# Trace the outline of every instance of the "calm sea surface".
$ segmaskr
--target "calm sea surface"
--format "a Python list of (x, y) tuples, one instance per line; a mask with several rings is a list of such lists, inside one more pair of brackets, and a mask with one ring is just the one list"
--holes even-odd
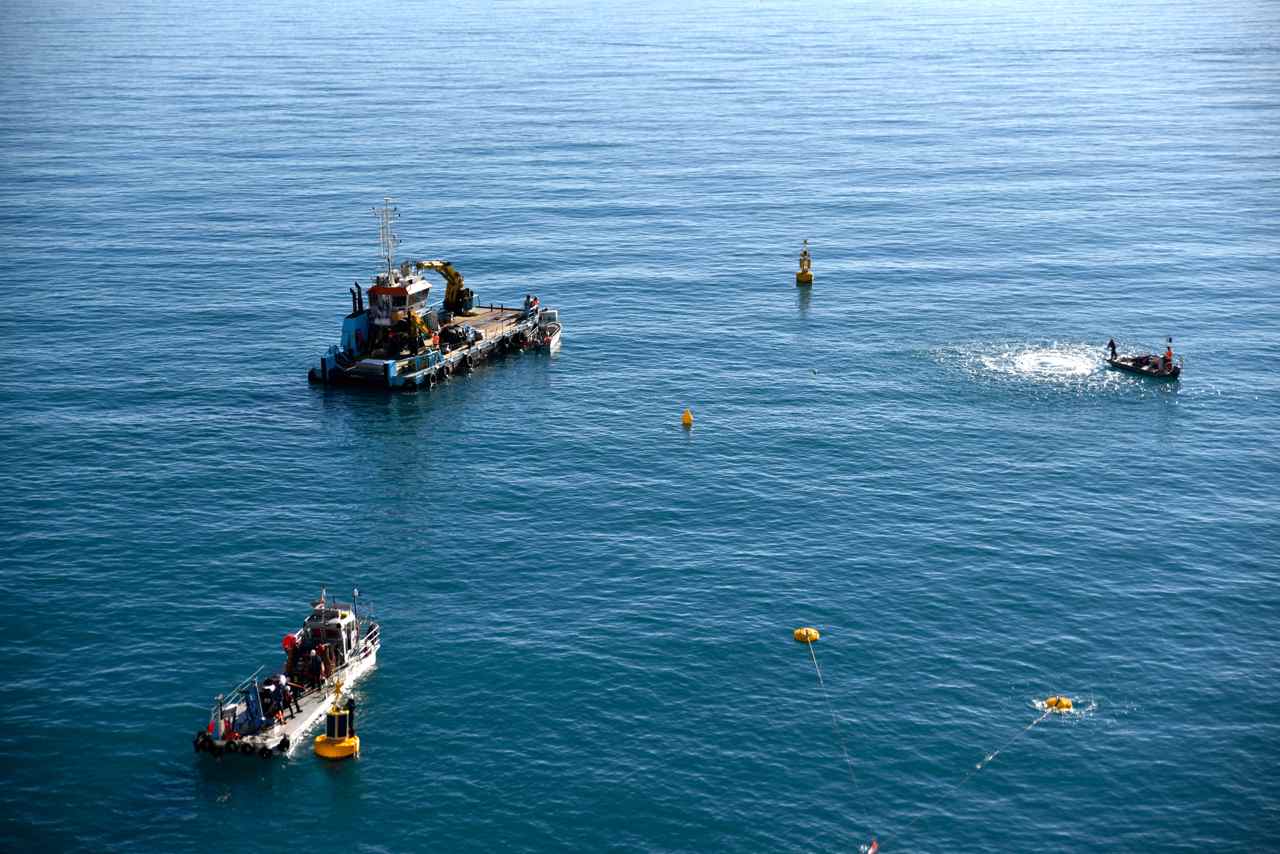
[[(121, 852), (308, 849), (374, 852), (852, 852), (875, 836), (890, 851), (1280, 851), (1280, 6), (1270, 2), (695, 4), (672, 3), (248, 4), (4, 2), (0, 31), (1, 535), (9, 666), (0, 711), (0, 850)], [(306, 368), (336, 337), (352, 280), (367, 282), (377, 263), (376, 203), (398, 198), (403, 256), (451, 258), (484, 301), (514, 303), (533, 290), (566, 320), (562, 353), (508, 358), (433, 393), (401, 396), (307, 386)], [(333, 593), (360, 586), (385, 625), (380, 666), (359, 687), (364, 755), (358, 762), (215, 760), (190, 751), (213, 694), (268, 662), (324, 584)], [(1106, 371), (1101, 344), (1155, 348), (1170, 334), (1186, 362), (1182, 382), (1165, 386)], [(1044, 720), (977, 772), (975, 766), (1039, 716), (1032, 702), (1054, 692), (1076, 697), (1080, 713)], [(792, 286), (800, 239), (812, 240), (817, 280), (810, 296)], [(813, 624), (830, 707), (793, 628)]]

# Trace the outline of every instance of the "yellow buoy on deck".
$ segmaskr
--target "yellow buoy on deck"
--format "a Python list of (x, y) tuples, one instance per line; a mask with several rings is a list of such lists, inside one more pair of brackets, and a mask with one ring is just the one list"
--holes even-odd
[(811, 257), (808, 248), (808, 242), (806, 238), (803, 243), (803, 247), (799, 260), (800, 266), (799, 270), (796, 274), (796, 283), (797, 287), (812, 285), (813, 281), (813, 274), (811, 270)]
[(682, 414), (681, 419), (682, 426), (687, 429), (693, 427), (693, 416), (690, 408), (686, 408)]
[(794, 639), (798, 642), (809, 643), (813, 643), (820, 639), (820, 634), (816, 628), (808, 627), (796, 628), (793, 634)]
[(355, 728), (355, 704), (349, 697), (345, 706), (341, 702), (341, 684), (339, 681), (331, 708), (326, 713), (326, 733), (315, 738), (314, 751), (318, 756), (328, 759), (342, 759), (360, 755), (360, 741)]
[(1073, 710), (1073, 705), (1072, 700), (1064, 696), (1051, 696), (1044, 701), (1044, 706), (1046, 710), (1060, 712), (1067, 712)]

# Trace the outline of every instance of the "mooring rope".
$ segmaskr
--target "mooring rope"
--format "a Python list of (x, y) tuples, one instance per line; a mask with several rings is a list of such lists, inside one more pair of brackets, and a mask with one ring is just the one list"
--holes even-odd
[(852, 785), (857, 788), (857, 782), (853, 764), (847, 745), (827, 689), (813, 649), (813, 642), (806, 642), (817, 676), (832, 722), (834, 731), (843, 754), (849, 773)]
[[(947, 794), (952, 795), (958, 792), (980, 771), (1003, 751), (1051, 714), (1052, 709), (1046, 709), (1040, 716), (1025, 727), (1001, 746), (990, 753), (963, 777), (951, 787)], [(915, 827), (918, 822), (923, 819), (925, 814), (921, 813), (901, 830), (897, 832), (893, 838), (904, 836)], [(891, 838), (887, 837), (885, 842), (886, 848)]]
[(1052, 709), (1046, 709), (1039, 718), (1033, 721), (1003, 745), (989, 754), (980, 762), (976, 765), (974, 770), (970, 776), (980, 770), (1016, 741), (1038, 724), (1046, 719), (1052, 711)]

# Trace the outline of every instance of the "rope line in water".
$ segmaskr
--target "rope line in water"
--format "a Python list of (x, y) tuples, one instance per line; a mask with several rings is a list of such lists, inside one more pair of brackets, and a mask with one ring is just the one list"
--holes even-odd
[(1002, 746), (986, 756), (983, 760), (976, 765), (974, 773), (982, 768), (989, 763), (1003, 751), (1038, 724), (1046, 719), (1051, 712), (1051, 709), (1046, 709), (1041, 716), (1029, 724)]
[(806, 642), (817, 676), (832, 722), (833, 728), (842, 751), (849, 773), (852, 784), (857, 787), (856, 777), (852, 760), (829, 695), (825, 687), (825, 683), (813, 649), (813, 642)]
[[(951, 787), (947, 794), (952, 795), (958, 792), (981, 770), (1004, 750), (1049, 716), (1052, 710), (1046, 709), (1040, 716), (1025, 727), (1001, 746), (990, 753), (963, 777)], [(892, 838), (904, 836), (911, 830), (926, 816), (923, 812), (910, 822)], [(889, 844), (890, 838), (886, 838), (885, 846)]]

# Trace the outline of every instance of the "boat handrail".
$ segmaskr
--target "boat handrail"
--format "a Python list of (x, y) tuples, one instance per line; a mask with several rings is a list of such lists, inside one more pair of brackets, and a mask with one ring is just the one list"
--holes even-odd
[(257, 683), (259, 675), (266, 667), (266, 665), (260, 665), (249, 677), (243, 680), (228, 692), (219, 696), (224, 698), (224, 703), (228, 700), (232, 700), (241, 695), (247, 690), (248, 686), (253, 685), (255, 690), (257, 689)]

